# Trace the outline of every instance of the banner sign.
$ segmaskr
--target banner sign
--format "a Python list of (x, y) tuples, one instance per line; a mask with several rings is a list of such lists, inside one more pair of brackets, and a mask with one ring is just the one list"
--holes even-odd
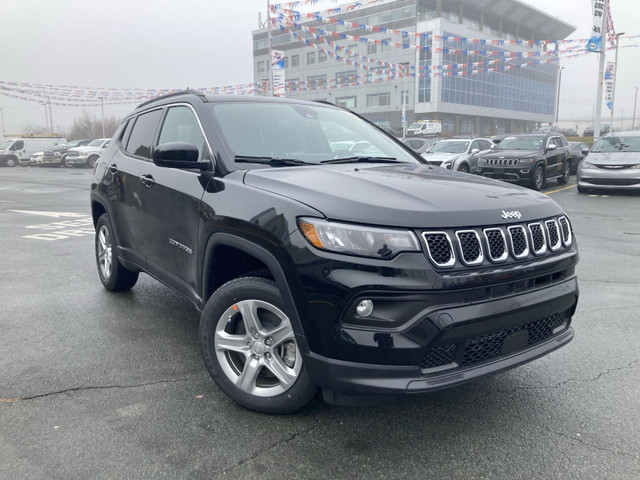
[(285, 97), (285, 70), (284, 53), (283, 51), (273, 50), (272, 52), (271, 65), (272, 69), (273, 91), (273, 95), (277, 97)]
[(614, 79), (616, 72), (616, 64), (613, 62), (607, 62), (606, 70), (605, 71), (604, 76), (606, 91), (606, 104), (609, 109), (613, 111), (613, 87)]
[(593, 23), (591, 36), (587, 44), (587, 50), (593, 52), (597, 52), (601, 51), (603, 40), (603, 33), (602, 29), (603, 23), (605, 4), (605, 0), (592, 0), (593, 14)]

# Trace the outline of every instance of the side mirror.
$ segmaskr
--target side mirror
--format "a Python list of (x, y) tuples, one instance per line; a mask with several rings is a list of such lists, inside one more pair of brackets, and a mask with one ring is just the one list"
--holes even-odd
[(547, 150), (556, 150), (557, 146), (554, 144), (550, 144), (549, 146), (548, 144)]
[(584, 156), (585, 156), (589, 153), (589, 149), (582, 149), (581, 152), (583, 155)]
[(197, 147), (191, 143), (183, 142), (168, 142), (157, 146), (153, 152), (153, 163), (160, 167), (187, 169), (211, 170), (211, 166), (210, 162), (198, 162), (199, 153)]
[(476, 148), (472, 149), (470, 153), (473, 155), (474, 155), (480, 152), (480, 149)]

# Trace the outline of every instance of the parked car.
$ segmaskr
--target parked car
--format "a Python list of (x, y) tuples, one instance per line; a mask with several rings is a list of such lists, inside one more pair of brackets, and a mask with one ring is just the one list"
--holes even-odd
[(483, 138), (477, 138), (473, 139), (448, 139), (442, 140), (436, 143), (426, 152), (421, 155), (429, 164), (452, 170), (456, 170), (467, 173), (476, 173), (478, 160), (479, 156), (489, 152), (495, 145), (491, 140)]
[(563, 129), (555, 125), (545, 125), (547, 126), (542, 126), (536, 129), (534, 133), (557, 134), (563, 134)]
[(436, 142), (442, 139), (438, 137), (432, 138), (428, 138), (410, 137), (408, 138), (402, 138), (401, 140), (404, 144), (408, 146), (418, 153), (423, 153), (433, 146)]
[(537, 134), (520, 134), (509, 136), (502, 140), (492, 152), (481, 156), (478, 160), (478, 174), (527, 186), (539, 191), (546, 181), (555, 178), (559, 184), (566, 184), (570, 178), (571, 154), (568, 144), (564, 136), (557, 134)]
[[(215, 382), (228, 396), (244, 407), (270, 413), (289, 413), (306, 405), (320, 387), (327, 402), (351, 405), (386, 396), (433, 391), (494, 374), (538, 358), (568, 343), (573, 337), (571, 321), (579, 297), (575, 269), (579, 256), (568, 217), (551, 198), (508, 184), (427, 165), (414, 152), (357, 115), (336, 106), (287, 98), (208, 96), (187, 90), (148, 101), (126, 116), (95, 168), (90, 188), (91, 210), (96, 231), (95, 254), (99, 279), (108, 291), (130, 290), (144, 271), (192, 301), (202, 312), (199, 333), (204, 362)], [(336, 125), (354, 145), (364, 141), (382, 153), (375, 156), (333, 150), (325, 132)], [(116, 307), (113, 314), (128, 315)]]
[(27, 166), (31, 163), (31, 155), (67, 142), (64, 137), (42, 137), (22, 136), (20, 137), (8, 138), (0, 143), (0, 166), (14, 167), (18, 165)]
[(65, 166), (82, 166), (93, 167), (97, 160), (107, 147), (111, 139), (105, 138), (95, 139), (85, 146), (70, 148), (65, 155)]
[(612, 190), (631, 189), (640, 189), (640, 131), (626, 131), (606, 135), (600, 138), (586, 155), (578, 167), (577, 178), (577, 191), (583, 193), (595, 189), (608, 189)]
[(82, 140), (76, 140), (60, 145), (51, 148), (35, 154), (31, 156), (31, 164), (41, 166), (45, 165), (54, 166), (66, 166), (65, 153), (71, 148), (73, 148), (86, 145), (92, 141), (91, 139), (84, 139)]
[(584, 151), (588, 152), (590, 147), (583, 142), (572, 141), (568, 143), (571, 153), (571, 173), (576, 174), (578, 166), (584, 157), (585, 155)]
[(579, 136), (578, 132), (574, 129), (570, 128), (565, 128), (564, 130), (563, 128), (561, 133), (566, 137), (577, 137)]
[[(583, 135), (585, 137), (593, 137), (594, 135), (594, 126), (589, 126), (584, 130)], [(600, 136), (610, 133), (610, 125), (606, 124), (602, 124), (600, 127)]]

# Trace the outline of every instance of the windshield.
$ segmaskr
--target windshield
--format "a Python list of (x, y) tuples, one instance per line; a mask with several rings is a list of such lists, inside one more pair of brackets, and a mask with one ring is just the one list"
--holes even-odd
[(0, 149), (7, 149), (13, 142), (13, 140), (6, 140), (1, 143), (0, 144)]
[(592, 153), (607, 152), (640, 152), (640, 136), (608, 136), (610, 137), (605, 137), (598, 140), (591, 150)]
[(408, 129), (419, 129), (425, 124), (421, 123), (413, 123), (409, 125)]
[(243, 157), (243, 169), (248, 157), (266, 159), (293, 159), (314, 164), (329, 160), (358, 157), (384, 157), (398, 162), (421, 163), (400, 145), (372, 125), (348, 111), (328, 106), (273, 102), (256, 103), (252, 102), (223, 102), (209, 105), (214, 118), (222, 133), (225, 142), (234, 157)]
[(87, 146), (93, 147), (97, 147), (101, 146), (104, 141), (104, 139), (96, 139), (89, 143)]
[(544, 150), (545, 142), (545, 137), (537, 136), (512, 136), (506, 137), (499, 143), (497, 150), (529, 150), (540, 151)]
[(467, 149), (470, 142), (468, 141), (443, 141), (435, 144), (429, 149), (429, 153), (464, 153)]

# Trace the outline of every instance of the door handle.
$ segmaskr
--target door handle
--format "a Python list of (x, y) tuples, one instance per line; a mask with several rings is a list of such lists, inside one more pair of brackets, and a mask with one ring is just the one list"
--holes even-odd
[(140, 177), (140, 181), (148, 188), (155, 184), (155, 180), (153, 179), (152, 175), (148, 174)]
[(109, 164), (108, 171), (113, 174), (114, 174), (118, 172), (118, 169), (116, 164), (111, 164), (110, 166)]

